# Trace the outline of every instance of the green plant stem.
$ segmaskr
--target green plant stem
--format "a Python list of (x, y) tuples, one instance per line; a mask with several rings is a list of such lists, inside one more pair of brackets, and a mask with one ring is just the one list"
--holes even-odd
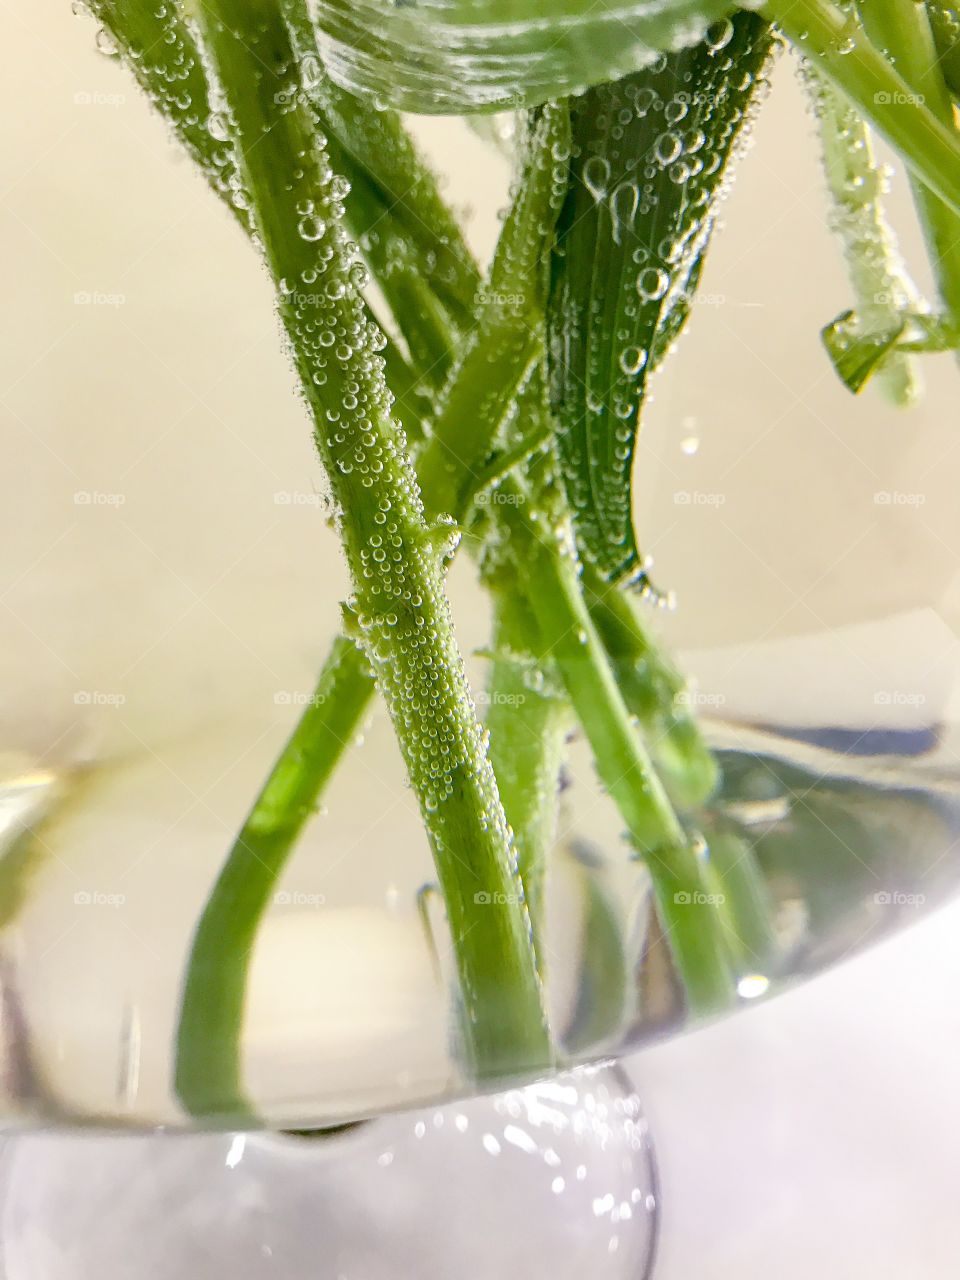
[(720, 916), (709, 901), (699, 860), (676, 816), (622, 698), (602, 644), (581, 594), (577, 564), (571, 552), (563, 550), (552, 527), (541, 528), (527, 517), (521, 503), (509, 508), (514, 560), (522, 576), (523, 592), (537, 620), (541, 659), (556, 662), (570, 700), (591, 745), (598, 773), (625, 821), (632, 843), (648, 868), (661, 921), (667, 931), (692, 1014), (705, 1015), (727, 1007), (735, 995)]
[[(876, 163), (871, 131), (845, 95), (812, 66), (805, 79), (818, 121), (826, 180), (834, 209), (833, 227), (840, 240), (855, 298), (859, 337), (880, 340), (902, 327), (906, 312), (920, 310), (920, 302), (907, 276), (883, 208), (884, 175)], [(890, 402), (906, 406), (919, 392), (914, 360), (893, 350), (885, 356), (874, 377)]]
[(530, 650), (530, 638), (537, 628), (522, 597), (501, 585), (494, 598), (493, 659), (488, 687), (489, 706), (485, 722), (490, 735), (490, 754), (504, 808), (514, 834), (519, 870), (533, 930), (541, 978), (545, 967), (543, 939), (546, 872), (556, 826), (559, 779), (566, 737), (571, 725), (569, 704), (548, 682)]
[(755, 853), (749, 843), (734, 832), (717, 828), (708, 833), (710, 876), (723, 898), (723, 914), (726, 924), (729, 948), (738, 972), (750, 971), (765, 974), (776, 957), (778, 946), (775, 928), (775, 906)]
[[(298, 65), (312, 72), (304, 81), (304, 94), (324, 127), (329, 162), (335, 173), (345, 176), (351, 186), (347, 196), (348, 221), (379, 284), (414, 361), (433, 387), (441, 386), (451, 364), (457, 342), (457, 329), (439, 297), (453, 278), (460, 288), (452, 296), (462, 324), (469, 321), (471, 297), (477, 282), (470, 277), (471, 259), (457, 231), (448, 229), (449, 214), (437, 229), (432, 248), (424, 247), (422, 223), (410, 215), (409, 190), (414, 189), (430, 215), (443, 207), (430, 176), (426, 173), (394, 112), (378, 112), (342, 91), (321, 72), (314, 30), (302, 0), (280, 0), (280, 7)], [(382, 158), (374, 173), (361, 157), (374, 155)], [(437, 273), (437, 256), (445, 253), (445, 271)], [(300, 92), (298, 79), (291, 81), (291, 93)], [(453, 274), (462, 262), (467, 267)]]
[(917, 100), (916, 92), (869, 40), (858, 21), (830, 0), (766, 0), (759, 12), (778, 25), (797, 47), (840, 88), (900, 154), (909, 168), (956, 213), (960, 215), (960, 136)]
[(500, 236), (487, 283), (478, 295), (480, 306), (477, 322), (448, 384), (426, 445), (418, 461), (418, 470), (430, 513), (436, 514), (460, 511), (486, 462), (501, 423), (509, 413), (542, 348), (548, 249), (564, 192), (564, 179), (570, 151), (569, 111), (565, 103), (545, 105), (536, 112), (526, 135), (517, 193)]
[(342, 754), (355, 735), (375, 687), (366, 658), (351, 641), (339, 637), (323, 667), (313, 695), (238, 834), (203, 911), (194, 936), (181, 1005), (174, 1088), (196, 1116), (252, 1114), (242, 1089), (240, 1044), (247, 976), (258, 926), (291, 851)]
[[(954, 108), (939, 62), (934, 36), (925, 6), (917, 0), (858, 0), (858, 8), (865, 31), (876, 46), (883, 51), (915, 93), (921, 96), (927, 109), (956, 135)], [(960, 216), (937, 196), (925, 183), (913, 180), (914, 198), (927, 241), (930, 257), (941, 298), (952, 323), (960, 322)]]
[[(466, 1049), (478, 1078), (494, 1078), (547, 1065), (551, 1054), (526, 913), (515, 901), (517, 881), (506, 823), (451, 627), (435, 538), (424, 519), (418, 486), (393, 424), (375, 335), (367, 332), (342, 233), (340, 198), (311, 112), (286, 96), (295, 59), (286, 29), (267, 0), (206, 0), (196, 15), (228, 107), (242, 175), (271, 273), (277, 283), (280, 311), (315, 424), (315, 437), (340, 513), (340, 531), (353, 584), (352, 617), (392, 720), (433, 853), (444, 898), (460, 982)], [(476, 895), (489, 893), (501, 904), (491, 910)], [(300, 281), (316, 285), (316, 292), (300, 292)]]
[(662, 778), (672, 799), (683, 808), (693, 809), (703, 804), (715, 790), (719, 777), (719, 768), (694, 716), (683, 702), (688, 695), (687, 681), (654, 642), (626, 593), (610, 585), (595, 567), (585, 563), (582, 573), (583, 592), (590, 615), (605, 649), (626, 707), (639, 720)]

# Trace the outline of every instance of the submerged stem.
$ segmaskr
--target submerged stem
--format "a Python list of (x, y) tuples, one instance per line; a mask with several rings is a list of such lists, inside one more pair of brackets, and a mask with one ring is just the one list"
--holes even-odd
[(530, 636), (536, 634), (535, 620), (531, 618), (525, 600), (509, 589), (497, 590), (494, 600), (493, 660), (488, 687), (489, 706), (485, 722), (490, 734), (490, 755), (507, 818), (513, 830), (519, 870), (533, 930), (541, 978), (545, 967), (543, 947), (546, 872), (556, 829), (558, 788), (565, 740), (572, 722), (567, 701), (552, 688), (530, 649)]
[(687, 681), (654, 641), (625, 592), (609, 584), (593, 566), (583, 566), (582, 585), (589, 614), (606, 651), (626, 707), (639, 720), (670, 796), (682, 807), (692, 809), (702, 805), (714, 791), (720, 775), (717, 763), (684, 699), (689, 694)]
[(279, 877), (306, 822), (313, 815), (321, 791), (353, 737), (373, 695), (374, 683), (365, 657), (352, 642), (339, 637), (324, 664), (313, 695), (244, 822), (209, 897), (194, 936), (183, 992), (178, 1029), (175, 1080), (176, 1092), (194, 1115), (228, 1114), (238, 1116), (251, 1113), (242, 1089), (240, 1044), (247, 977), (257, 931)]
[(581, 594), (577, 562), (559, 543), (553, 529), (542, 529), (522, 513), (520, 504), (510, 509), (514, 559), (521, 574), (524, 594), (535, 616), (539, 633), (541, 659), (556, 662), (570, 699), (590, 743), (598, 773), (621, 813), (633, 844), (649, 871), (660, 917), (669, 938), (691, 1012), (701, 1015), (718, 1011), (731, 1003), (735, 991), (721, 920), (705, 884), (698, 857), (676, 815), (621, 696), (601, 642)]

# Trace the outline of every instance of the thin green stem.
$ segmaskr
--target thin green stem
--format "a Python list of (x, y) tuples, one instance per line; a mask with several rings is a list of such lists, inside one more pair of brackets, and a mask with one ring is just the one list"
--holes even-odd
[(382, 343), (365, 322), (341, 225), (343, 196), (324, 156), (324, 142), (313, 113), (288, 91), (297, 64), (287, 30), (268, 0), (208, 0), (196, 12), (206, 51), (220, 83), (246, 190), (278, 294), (281, 315), (315, 424), (315, 439), (340, 513), (339, 526), (353, 585), (352, 617), (392, 720), (433, 853), (444, 898), (460, 982), (466, 1052), (478, 1077), (493, 1078), (546, 1065), (551, 1055), (527, 916), (517, 897), (517, 881), (507, 826), (451, 627), (436, 540), (424, 518), (418, 484), (390, 415), (390, 400), (376, 348)]
[(476, 325), (449, 382), (427, 443), (418, 461), (418, 470), (431, 513), (460, 511), (485, 464), (500, 426), (509, 413), (542, 348), (547, 255), (562, 198), (570, 147), (569, 113), (565, 103), (545, 105), (536, 112), (526, 136), (517, 193), (500, 236), (488, 280), (478, 295), (480, 307)]
[[(939, 62), (934, 36), (925, 5), (917, 0), (859, 0), (857, 5), (866, 34), (887, 57), (933, 115), (953, 132), (957, 133), (953, 105)], [(913, 180), (914, 198), (927, 241), (931, 261), (941, 297), (951, 322), (960, 321), (960, 216), (922, 182)]]
[[(919, 311), (922, 306), (905, 268), (883, 208), (884, 174), (875, 159), (872, 132), (850, 102), (833, 84), (811, 66), (805, 78), (819, 125), (825, 175), (834, 211), (832, 226), (840, 241), (855, 297), (857, 337), (867, 342), (880, 341), (902, 329), (906, 313)], [(874, 377), (886, 397), (894, 404), (905, 405), (915, 398), (919, 389), (914, 361), (900, 352), (890, 351), (881, 361)]]
[(689, 692), (687, 680), (656, 644), (625, 592), (609, 584), (592, 565), (583, 566), (582, 585), (589, 613), (605, 649), (626, 707), (640, 721), (659, 771), (672, 798), (683, 808), (695, 808), (703, 804), (717, 787), (719, 772), (715, 757), (703, 737), (696, 718), (689, 708)]
[(867, 37), (858, 20), (830, 0), (765, 0), (760, 12), (779, 27), (817, 67), (840, 88), (900, 154), (911, 170), (955, 212), (960, 214), (960, 136), (918, 100), (917, 93)]
[(710, 876), (722, 899), (723, 913), (730, 951), (739, 972), (752, 972), (766, 975), (768, 968), (776, 959), (778, 944), (775, 927), (775, 905), (755, 852), (748, 842), (732, 831), (717, 828), (708, 832)]
[(514, 834), (519, 870), (533, 930), (541, 978), (544, 973), (543, 938), (546, 876), (549, 856), (555, 836), (559, 779), (566, 737), (571, 725), (570, 706), (549, 681), (529, 647), (530, 637), (537, 629), (524, 600), (502, 583), (494, 598), (493, 660), (487, 689), (488, 705), (486, 725), (490, 734), (490, 754), (504, 808)]
[(706, 887), (700, 862), (670, 803), (620, 693), (602, 644), (581, 593), (577, 564), (571, 552), (563, 549), (552, 526), (526, 516), (520, 505), (508, 508), (515, 562), (522, 577), (524, 594), (537, 620), (541, 649), (539, 659), (556, 662), (571, 702), (590, 743), (599, 776), (618, 807), (633, 844), (649, 871), (660, 918), (668, 934), (691, 1012), (699, 1015), (715, 1012), (731, 1004), (735, 991), (721, 921)]
[(320, 793), (355, 734), (373, 695), (374, 683), (366, 658), (353, 643), (340, 637), (335, 643), (307, 706), (239, 832), (210, 895), (195, 932), (182, 997), (177, 1037), (175, 1089), (193, 1115), (242, 1117), (253, 1113), (243, 1093), (241, 1066), (241, 1033), (248, 971), (259, 924), (301, 830), (315, 811)]

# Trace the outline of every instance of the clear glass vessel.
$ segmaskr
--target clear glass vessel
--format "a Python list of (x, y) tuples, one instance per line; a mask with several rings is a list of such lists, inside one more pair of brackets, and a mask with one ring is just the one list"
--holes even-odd
[[(319, 471), (273, 328), (268, 288), (241, 238), (179, 160), (125, 78), (64, 15), (37, 17), (36, 58), (52, 33), (68, 49), (42, 129), (60, 161), (40, 179), (27, 144), (9, 137), (6, 169), (18, 177), (0, 233), (11, 305), (0, 360), (5, 458), (0, 509), (0, 1122), (12, 1126), (110, 1126), (138, 1136), (59, 1135), (6, 1139), (1, 1166), (8, 1214), (3, 1267), (12, 1280), (62, 1280), (117, 1268), (116, 1241), (87, 1227), (144, 1168), (175, 1227), (167, 1237), (145, 1196), (126, 1199), (127, 1229), (152, 1240), (147, 1280), (198, 1268), (212, 1231), (224, 1275), (301, 1275), (318, 1236), (343, 1230), (343, 1275), (503, 1274), (503, 1234), (486, 1239), (484, 1259), (455, 1260), (464, 1225), (453, 1202), (436, 1202), (437, 1270), (393, 1210), (440, 1194), (451, 1162), (510, 1231), (509, 1187), (544, 1225), (558, 1252), (551, 1273), (621, 1275), (642, 1276), (652, 1254), (655, 1182), (637, 1101), (611, 1067), (543, 1080), (525, 1064), (479, 1082), (463, 1055), (450, 939), (423, 830), (384, 711), (373, 709), (276, 885), (248, 950), (224, 956), (244, 971), (237, 1059), (247, 1108), (228, 1090), (191, 1115), (176, 1091), (177, 1026), (193, 936), (229, 846), (278, 750), (310, 697), (319, 663), (337, 629), (346, 576), (324, 516)], [(733, 193), (680, 350), (658, 380), (638, 452), (637, 525), (677, 608), (650, 614), (650, 624), (692, 678), (684, 709), (697, 711), (721, 772), (716, 793), (682, 815), (697, 836), (710, 892), (675, 907), (719, 914), (738, 945), (736, 990), (723, 1014), (767, 998), (936, 908), (960, 881), (960, 662), (955, 367), (931, 361), (927, 398), (907, 414), (847, 393), (834, 376), (817, 336), (848, 288), (822, 222), (818, 169), (794, 86), (781, 74)], [(692, 1023), (643, 864), (634, 858), (582, 739), (572, 736), (565, 766), (539, 952), (559, 1072), (609, 1060)], [(474, 203), (471, 231), (481, 253), (491, 246), (508, 175), (498, 151), (453, 121), (419, 124), (457, 199)], [(483, 689), (490, 620), (466, 560), (450, 573), (455, 623), (477, 689)], [(374, 1261), (356, 1253), (361, 1209), (398, 1251)], [(575, 1195), (595, 1206), (575, 1251), (562, 1234)], [(93, 168), (104, 175), (97, 206), (61, 216)], [(3, 94), (29, 93), (21, 39)], [(335, 1213), (305, 1224), (336, 1182)], [(240, 1236), (223, 1227), (225, 1207), (243, 1218)], [(349, 1182), (356, 1218), (338, 1218)], [(477, 905), (495, 912), (502, 904), (480, 887)], [(270, 1232), (292, 1218), (283, 1250)], [(176, 1141), (144, 1132), (192, 1129)]]

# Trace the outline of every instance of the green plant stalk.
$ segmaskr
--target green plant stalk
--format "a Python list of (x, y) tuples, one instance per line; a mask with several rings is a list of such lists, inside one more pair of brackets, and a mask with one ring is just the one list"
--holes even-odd
[[(517, 880), (507, 827), (451, 627), (436, 536), (424, 519), (418, 485), (390, 415), (390, 401), (376, 349), (382, 343), (368, 331), (346, 253), (337, 184), (323, 156), (323, 140), (310, 110), (285, 98), (295, 60), (286, 29), (267, 0), (208, 0), (196, 12), (206, 50), (222, 88), (242, 174), (269, 267), (277, 284), (280, 312), (315, 424), (315, 437), (340, 513), (340, 532), (354, 588), (350, 612), (357, 641), (363, 645), (392, 720), (433, 853), (444, 898), (460, 981), (466, 1049), (478, 1078), (493, 1078), (546, 1066), (551, 1053), (526, 912), (516, 900)], [(501, 905), (490, 909), (477, 897), (493, 895)], [(301, 292), (301, 282), (316, 287), (316, 292)]]
[[(953, 104), (940, 65), (933, 33), (925, 5), (916, 0), (856, 0), (864, 29), (874, 44), (884, 52), (916, 94), (921, 95), (925, 106), (950, 130), (957, 133)], [(960, 216), (922, 182), (913, 180), (913, 193), (941, 298), (952, 324), (960, 323)]]
[(915, 91), (867, 37), (859, 22), (830, 0), (767, 0), (758, 11), (777, 24), (788, 38), (843, 92), (900, 154), (909, 168), (956, 213), (960, 215), (960, 136), (917, 100)]
[[(545, 968), (543, 941), (546, 871), (556, 829), (559, 778), (571, 717), (568, 702), (546, 683), (530, 650), (530, 637), (537, 629), (521, 596), (501, 586), (494, 598), (493, 660), (488, 685), (489, 706), (485, 722), (490, 735), (490, 755), (505, 811), (514, 834), (519, 869), (532, 926), (541, 979)], [(534, 671), (540, 675), (539, 683), (533, 682)]]
[[(920, 301), (906, 272), (883, 208), (884, 175), (875, 161), (872, 132), (848, 99), (818, 71), (810, 67), (805, 78), (818, 120), (825, 175), (834, 208), (833, 228), (839, 237), (855, 297), (861, 337), (880, 339), (902, 327), (907, 312), (920, 310)], [(903, 406), (911, 402), (919, 392), (915, 362), (902, 353), (893, 350), (885, 356), (873, 377), (890, 403)]]
[[(342, 139), (346, 137), (352, 144), (370, 134), (363, 155), (387, 154), (383, 170), (396, 184), (402, 181), (405, 189), (416, 182), (415, 173), (424, 171), (394, 113), (384, 114), (375, 131), (367, 126), (375, 114), (347, 95), (321, 73), (315, 34), (302, 0), (280, 0), (280, 7), (301, 76), (291, 80), (291, 94), (296, 94), (303, 79), (304, 93), (324, 128), (330, 167), (349, 181), (348, 221), (379, 284), (416, 365), (424, 370), (431, 385), (440, 386), (449, 368), (457, 340), (455, 326), (435, 291), (447, 282), (435, 269), (437, 249), (429, 250), (405, 234), (410, 225), (418, 233), (422, 228), (408, 216), (403, 222), (392, 210), (409, 211), (406, 195), (384, 190), (382, 175), (373, 173)], [(471, 261), (465, 247), (458, 240), (454, 250), (450, 250), (450, 232), (434, 237), (446, 248), (450, 262)], [(425, 179), (418, 184), (431, 211), (443, 202), (433, 198), (435, 185)], [(398, 173), (398, 157), (403, 165), (403, 139), (412, 153)], [(469, 301), (460, 320), (467, 323)], [(303, 77), (303, 68), (311, 71), (309, 78)]]
[(374, 683), (366, 658), (351, 641), (339, 637), (323, 667), (313, 695), (238, 834), (196, 928), (182, 996), (175, 1073), (175, 1089), (195, 1115), (253, 1115), (242, 1088), (240, 1044), (247, 978), (258, 927), (293, 845), (316, 808), (319, 795), (355, 734), (372, 698)]
[(778, 947), (775, 926), (775, 907), (754, 850), (747, 841), (731, 831), (716, 829), (708, 833), (710, 877), (724, 899), (723, 907), (728, 931), (728, 942), (734, 963), (739, 973), (752, 972), (764, 974), (775, 959)]
[(960, 98), (960, 13), (955, 5), (943, 3), (942, 0), (926, 0), (926, 6), (937, 49), (939, 67), (950, 92), (955, 99)]
[[(548, 251), (564, 191), (564, 181), (570, 150), (569, 112), (565, 102), (545, 105), (535, 113), (525, 137), (518, 190), (500, 236), (486, 285), (478, 295), (480, 308), (476, 326), (451, 377), (427, 443), (418, 460), (418, 472), (432, 515), (460, 511), (493, 446), (496, 431), (508, 413), (542, 349)], [(478, 421), (488, 428), (478, 430)]]
[(703, 737), (696, 719), (682, 703), (688, 691), (687, 681), (654, 642), (626, 593), (610, 585), (594, 566), (585, 563), (582, 572), (583, 591), (589, 613), (608, 656), (625, 705), (642, 725), (653, 757), (670, 796), (682, 808), (693, 809), (705, 803), (717, 786), (720, 772), (715, 758)]
[(522, 576), (523, 592), (538, 623), (541, 661), (551, 660), (557, 664), (569, 698), (590, 743), (598, 774), (620, 811), (633, 844), (648, 868), (661, 922), (668, 933), (674, 958), (684, 983), (689, 1010), (698, 1016), (716, 1012), (730, 1004), (735, 992), (721, 920), (713, 905), (705, 900), (704, 878), (698, 858), (677, 818), (618, 689), (608, 658), (581, 594), (577, 563), (571, 549), (563, 549), (553, 526), (541, 528), (524, 514), (520, 503), (508, 509), (515, 562)]

